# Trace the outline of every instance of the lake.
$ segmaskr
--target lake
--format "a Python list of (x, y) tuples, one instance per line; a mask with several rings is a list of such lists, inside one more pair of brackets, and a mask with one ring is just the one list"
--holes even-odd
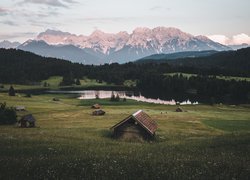
[(120, 98), (124, 98), (133, 100), (141, 102), (144, 102), (157, 104), (174, 105), (178, 104), (183, 105), (195, 105), (199, 103), (197, 102), (192, 102), (189, 100), (188, 100), (181, 102), (176, 101), (173, 99), (169, 101), (158, 99), (147, 98), (143, 96), (139, 93), (136, 93), (132, 91), (113, 91), (95, 90), (85, 90), (81, 91), (47, 91), (50, 93), (54, 93), (73, 94), (79, 94), (78, 100), (79, 99), (83, 99), (81, 100), (88, 99), (96, 99), (97, 97), (101, 99), (103, 99), (110, 98), (113, 92), (115, 96), (118, 95), (119, 95)]

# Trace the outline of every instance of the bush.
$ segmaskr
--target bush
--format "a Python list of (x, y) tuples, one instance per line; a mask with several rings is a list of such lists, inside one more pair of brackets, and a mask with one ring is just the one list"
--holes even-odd
[(17, 117), (15, 109), (11, 107), (6, 107), (6, 103), (0, 103), (0, 125), (13, 124), (15, 124), (17, 121)]
[(30, 98), (33, 96), (29, 93), (28, 93), (24, 95), (26, 96), (24, 97)]

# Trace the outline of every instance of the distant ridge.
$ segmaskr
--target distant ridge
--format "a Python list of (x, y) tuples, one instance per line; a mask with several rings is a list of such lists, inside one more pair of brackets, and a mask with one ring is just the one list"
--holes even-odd
[(16, 48), (20, 45), (22, 45), (18, 42), (12, 42), (5, 40), (1, 42), (0, 43), (0, 48), (10, 49), (11, 48)]
[(30, 52), (47, 57), (59, 58), (60, 59), (69, 60), (73, 62), (77, 62), (87, 64), (100, 64), (100, 62), (99, 58), (94, 55), (92, 55), (85, 51), (85, 50), (72, 45), (50, 45), (46, 43), (47, 42), (41, 40), (39, 41), (30, 40), (19, 46), (18, 45), (18, 49)]
[(189, 58), (204, 57), (212, 55), (218, 53), (218, 51), (189, 51), (185, 52), (181, 52), (168, 54), (156, 54), (149, 56), (143, 58), (136, 61), (134, 62), (139, 63), (155, 63), (167, 60), (180, 59), (185, 58)]

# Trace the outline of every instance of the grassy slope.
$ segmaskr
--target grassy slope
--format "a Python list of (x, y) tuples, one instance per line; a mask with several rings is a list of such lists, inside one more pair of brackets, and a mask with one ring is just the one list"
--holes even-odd
[[(37, 120), (37, 128), (29, 129), (22, 129), (11, 126), (0, 126), (0, 179), (77, 179), (129, 179), (181, 179), (248, 179), (250, 171), (250, 132), (249, 127), (250, 115), (250, 106), (207, 106), (203, 105), (182, 107), (188, 112), (178, 113), (174, 112), (176, 106), (156, 105), (131, 101), (117, 103), (111, 103), (106, 100), (99, 100), (107, 114), (102, 117), (92, 117), (90, 106), (97, 100), (79, 100), (67, 95), (42, 95), (26, 98), (21, 96), (9, 97), (0, 92), (0, 102), (6, 101), (8, 105), (24, 105), (29, 112), (33, 113)], [(159, 128), (157, 132), (156, 142), (146, 142), (142, 143), (130, 142), (123, 142), (110, 138), (110, 127), (138, 109), (143, 109), (153, 118), (157, 120)], [(228, 120), (232, 120), (244, 126), (228, 130)], [(57, 102), (51, 101), (54, 96), (61, 100)]]

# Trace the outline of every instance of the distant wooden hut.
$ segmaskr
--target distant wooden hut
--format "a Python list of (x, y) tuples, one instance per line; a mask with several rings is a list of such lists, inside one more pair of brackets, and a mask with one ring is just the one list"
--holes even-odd
[(183, 112), (183, 111), (179, 106), (176, 110), (176, 112)]
[(32, 114), (30, 114), (23, 116), (19, 121), (20, 127), (24, 128), (31, 127), (35, 127), (35, 123), (36, 119), (34, 118)]
[(111, 126), (111, 130), (113, 130), (113, 134), (115, 138), (119, 138), (129, 140), (148, 140), (152, 139), (155, 135), (155, 132), (157, 128), (157, 124), (156, 123), (151, 117), (141, 110), (140, 110), (129, 116), (123, 120), (112, 127)]
[(54, 98), (51, 100), (56, 101), (60, 101), (60, 99), (58, 98)]
[(91, 108), (96, 109), (100, 109), (102, 107), (98, 104), (95, 104), (91, 106)]
[(16, 106), (15, 109), (17, 111), (26, 111), (25, 106)]
[(92, 115), (96, 116), (100, 116), (105, 115), (106, 112), (100, 109), (98, 110), (96, 110), (92, 112)]

